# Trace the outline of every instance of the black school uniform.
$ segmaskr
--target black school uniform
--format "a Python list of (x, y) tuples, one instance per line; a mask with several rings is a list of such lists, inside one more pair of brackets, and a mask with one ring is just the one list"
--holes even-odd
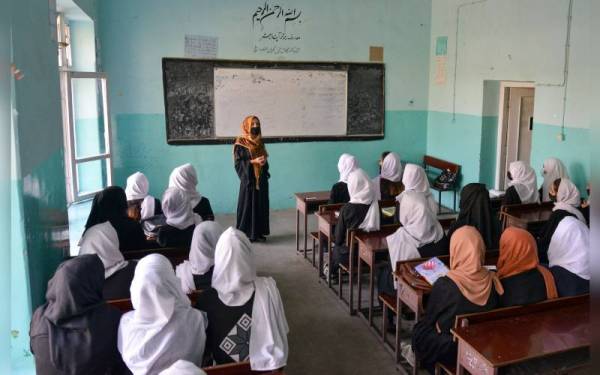
[(199, 275), (193, 274), (194, 283), (196, 288), (196, 290), (205, 290), (211, 287), (213, 270), (214, 270), (214, 266), (213, 265), (207, 272), (202, 275)]
[(524, 305), (531, 304), (543, 301), (548, 298), (546, 285), (543, 276), (537, 268), (536, 268), (514, 275), (500, 279), (504, 289), (504, 294), (499, 296), (500, 306), (505, 307)]
[(560, 266), (552, 266), (550, 270), (554, 278), (559, 298), (560, 297), (564, 297), (580, 295), (589, 293), (590, 287), (590, 281), (582, 278)]
[(198, 204), (194, 207), (193, 212), (197, 214), (201, 217), (203, 221), (214, 221), (215, 217), (211, 207), (210, 202), (206, 197), (202, 197)]
[(339, 181), (333, 185), (330, 192), (330, 196), (328, 204), (332, 204), (347, 203), (350, 201), (350, 197), (347, 185), (348, 184), (342, 181)]
[(515, 187), (514, 186), (510, 186), (506, 191), (502, 201), (502, 205), (506, 205), (521, 204), (522, 202)]
[(334, 239), (334, 246), (332, 250), (332, 265), (330, 265), (330, 273), (336, 274), (340, 263), (348, 264), (349, 258), (349, 250), (346, 243), (346, 239), (347, 231), (358, 228), (365, 218), (371, 205), (367, 204), (347, 203), (342, 208), (339, 213), (338, 221), (335, 228)]
[(191, 225), (184, 229), (179, 229), (170, 225), (166, 225), (159, 228), (156, 240), (160, 247), (185, 247), (189, 248), (191, 244), (195, 227), (195, 225)]
[(573, 214), (565, 210), (557, 210), (553, 211), (549, 219), (546, 223), (542, 228), (539, 236), (536, 240), (538, 249), (538, 254), (540, 263), (544, 264), (548, 264), (549, 260), (547, 254), (552, 237), (556, 229), (562, 220), (562, 219), (566, 217), (571, 216), (576, 217)]
[(219, 299), (217, 291), (211, 287), (199, 295), (195, 307), (207, 314), (208, 321), (208, 325), (206, 333), (207, 338), (205, 352), (205, 356), (210, 355), (217, 364), (222, 364), (246, 361), (249, 359), (249, 348), (252, 320), (252, 311), (254, 299), (254, 292), (250, 299), (244, 304), (240, 306), (227, 306)]
[(105, 280), (103, 291), (104, 300), (110, 300), (130, 298), (130, 288), (134, 275), (135, 269), (137, 265), (137, 261), (128, 261), (127, 266), (119, 270)]
[[(483, 307), (472, 303), (461, 293), (454, 281), (447, 277), (440, 277), (433, 286), (426, 308), (425, 317), (415, 325), (412, 338), (412, 347), (415, 353), (416, 359), (420, 361), (422, 366), (432, 373), (436, 362), (440, 362), (448, 364), (455, 364), (457, 356), (457, 345), (453, 340), (450, 330), (454, 325), (456, 315), (489, 311), (497, 307), (499, 302), (497, 292), (493, 287), (487, 302)], [(436, 322), (440, 329), (441, 333), (436, 331)]]

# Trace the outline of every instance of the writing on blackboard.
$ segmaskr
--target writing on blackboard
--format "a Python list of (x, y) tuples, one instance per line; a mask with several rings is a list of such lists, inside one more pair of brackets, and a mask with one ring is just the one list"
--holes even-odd
[(283, 22), (284, 31), (288, 22), (297, 21), (295, 22), (301, 23), (300, 17), (303, 12), (295, 8), (286, 8), (278, 4), (272, 5), (265, 1), (265, 3), (257, 7), (252, 16), (252, 24), (253, 28), (257, 24), (261, 25), (261, 30), (264, 28), (263, 21), (271, 19)]

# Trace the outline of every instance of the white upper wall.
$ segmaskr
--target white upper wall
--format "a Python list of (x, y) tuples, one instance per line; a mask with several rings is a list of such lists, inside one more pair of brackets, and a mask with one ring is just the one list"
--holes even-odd
[[(456, 77), (456, 113), (485, 115), (492, 114), (483, 112), (483, 80), (535, 81), (537, 85), (534, 117), (538, 123), (561, 125), (564, 87), (546, 87), (538, 84), (562, 84), (569, 0), (485, 0), (469, 5), (473, 1), (457, 0), (433, 0), (432, 5), (429, 95), (429, 111), (453, 112), (454, 61), (456, 56), (457, 8), (461, 5), (458, 29), (458, 49)], [(570, 127), (589, 128), (592, 103), (591, 98), (590, 70), (589, 56), (590, 52), (591, 0), (573, 0), (571, 43), (565, 124)], [(437, 85), (434, 79), (436, 72), (436, 38), (440, 36), (448, 36), (447, 79), (444, 85)]]

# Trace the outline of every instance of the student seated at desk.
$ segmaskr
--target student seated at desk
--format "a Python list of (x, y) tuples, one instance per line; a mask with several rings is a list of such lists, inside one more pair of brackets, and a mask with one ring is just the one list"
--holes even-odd
[(509, 227), (503, 233), (500, 240), (499, 257), (497, 263), (497, 274), (503, 284), (504, 294), (500, 296), (500, 305), (506, 307), (531, 304), (558, 297), (554, 278), (549, 270), (539, 264), (536, 242), (533, 236), (526, 230), (515, 227)]
[(430, 186), (424, 169), (418, 165), (412, 164), (407, 164), (404, 169), (402, 180), (402, 184), (404, 185), (404, 190), (405, 191), (395, 198), (400, 202), (404, 192), (412, 191), (415, 191), (424, 195), (427, 200), (431, 212), (437, 215), (438, 209), (438, 204), (435, 200), (430, 190)]
[(127, 212), (127, 201), (125, 192), (121, 187), (115, 186), (111, 186), (104, 189), (95, 195), (93, 200), (91, 209), (85, 226), (84, 235), (87, 230), (95, 225), (109, 221), (117, 233), (119, 241), (119, 247), (122, 252), (130, 250), (136, 250), (148, 248), (148, 244), (144, 232), (140, 223), (128, 217)]
[(210, 287), (213, 273), (215, 247), (219, 238), (223, 232), (223, 228), (217, 222), (211, 221), (207, 221), (199, 224), (195, 227), (189, 253), (189, 259), (176, 267), (176, 275), (181, 281), (183, 291), (187, 294), (197, 290), (202, 290)]
[(267, 277), (257, 277), (254, 256), (249, 240), (243, 232), (230, 227), (221, 236), (216, 247), (212, 287), (199, 295), (196, 307), (207, 315), (209, 323), (207, 329), (207, 352), (217, 364), (250, 361), (251, 369), (257, 371), (268, 371), (281, 368), (286, 365), (288, 354), (288, 346), (287, 335), (289, 330), (281, 298), (274, 279)]
[(123, 255), (119, 250), (119, 243), (117, 233), (109, 222), (99, 224), (95, 225), (87, 230), (81, 241), (79, 255), (92, 254), (96, 254), (100, 259), (104, 266), (105, 283), (103, 291), (104, 299), (109, 300), (130, 298), (130, 287), (134, 274), (137, 262), (135, 261), (125, 261)]
[(548, 255), (550, 270), (554, 276), (559, 297), (571, 296), (589, 293), (590, 278), (589, 261), (590, 246), (589, 241), (590, 233), (589, 229), (582, 221), (575, 218), (571, 216), (564, 218), (558, 225), (555, 231), (549, 246)]
[(205, 330), (207, 325), (205, 315), (192, 307), (189, 298), (185, 295), (168, 259), (160, 254), (150, 254), (139, 261), (131, 287), (131, 299), (134, 310), (124, 314), (120, 322), (118, 334), (118, 348), (126, 364), (134, 375), (156, 374), (172, 365), (175, 361), (183, 359), (201, 366), (206, 341)]
[(161, 204), (160, 200), (148, 194), (149, 190), (149, 184), (148, 180), (144, 174), (140, 172), (136, 172), (127, 178), (127, 184), (125, 190), (128, 206), (128, 216), (136, 221), (140, 221), (162, 213)]
[(394, 233), (386, 238), (389, 250), (391, 264), (381, 268), (377, 279), (379, 292), (394, 296), (396, 287), (394, 283), (392, 266), (394, 268), (397, 262), (416, 258), (445, 255), (449, 254), (449, 242), (435, 214), (431, 212), (423, 195), (413, 191), (406, 192), (400, 204), (400, 222), (402, 226)]
[(202, 219), (204, 221), (210, 221), (214, 220), (214, 215), (209, 200), (201, 195), (197, 191), (197, 183), (198, 185), (197, 173), (195, 169), (191, 164), (187, 163), (174, 169), (171, 174), (169, 180), (169, 188), (175, 187), (184, 192), (189, 201), (194, 213), (198, 214)]
[(412, 338), (412, 346), (417, 360), (421, 361), (422, 366), (433, 374), (435, 363), (440, 362), (447, 364), (456, 364), (457, 352), (457, 346), (450, 331), (457, 315), (471, 313), (488, 311), (497, 307), (499, 302), (498, 298), (503, 292), (502, 285), (494, 272), (490, 272), (484, 266), (485, 246), (482, 238), (477, 229), (471, 226), (463, 226), (455, 232), (450, 241), (450, 270), (446, 276), (438, 279), (433, 286), (426, 308), (424, 318), (415, 325)]
[(36, 373), (40, 375), (83, 374), (97, 375), (112, 374), (130, 374), (117, 349), (117, 334), (121, 312), (116, 308), (106, 304), (102, 294), (104, 282), (104, 268), (100, 259), (95, 255), (82, 255), (61, 263), (48, 283), (45, 304), (36, 309), (33, 315), (29, 332), (31, 351), (35, 357)]
[(543, 183), (539, 190), (541, 197), (541, 202), (546, 202), (551, 201), (550, 194), (551, 185), (553, 184), (555, 180), (564, 178), (568, 179), (570, 178), (568, 172), (566, 168), (560, 159), (556, 158), (549, 158), (544, 161), (542, 169)]
[(387, 152), (387, 154), (380, 165), (380, 175), (373, 179), (374, 188), (377, 194), (377, 200), (391, 200), (401, 193), (403, 189), (402, 181), (403, 169), (399, 155), (393, 152)]
[(348, 177), (350, 173), (359, 168), (359, 164), (355, 157), (349, 154), (344, 153), (340, 157), (338, 163), (339, 181), (332, 186), (328, 203), (329, 204), (347, 203), (350, 199), (347, 185), (348, 181)]
[(516, 204), (539, 203), (539, 192), (537, 189), (537, 181), (535, 171), (526, 163), (522, 161), (516, 161), (510, 163), (507, 176), (510, 181), (508, 182), (509, 187), (506, 191), (502, 204), (505, 205)]
[(552, 185), (549, 192), (550, 199), (555, 202), (551, 216), (541, 230), (537, 242), (540, 261), (544, 264), (548, 264), (548, 258), (547, 253), (556, 228), (565, 217), (574, 217), (581, 221), (585, 224), (585, 219), (582, 213), (579, 209), (580, 201), (580, 194), (576, 186), (569, 179), (557, 179)]
[(488, 250), (494, 249), (498, 249), (498, 245), (501, 229), (500, 223), (497, 217), (492, 210), (490, 202), (489, 193), (485, 185), (478, 183), (472, 183), (464, 186), (460, 194), (459, 213), (457, 220), (451, 225), (448, 231), (448, 237), (451, 239), (454, 232), (463, 226), (467, 225), (475, 227), (480, 233)]
[(166, 224), (158, 228), (157, 237), (157, 243), (162, 247), (189, 247), (191, 243), (195, 226), (203, 221), (199, 215), (193, 212), (184, 192), (177, 188), (168, 188), (163, 195), (162, 206)]
[(349, 251), (346, 241), (347, 231), (358, 228), (362, 229), (368, 232), (379, 230), (380, 226), (380, 218), (379, 205), (373, 185), (367, 174), (361, 168), (351, 172), (348, 178), (348, 188), (350, 196), (350, 201), (343, 206), (339, 213), (338, 221), (335, 228), (334, 239), (334, 246), (332, 250), (332, 265), (329, 265), (329, 271), (334, 278), (338, 273), (338, 268), (341, 263), (347, 264), (349, 260)]

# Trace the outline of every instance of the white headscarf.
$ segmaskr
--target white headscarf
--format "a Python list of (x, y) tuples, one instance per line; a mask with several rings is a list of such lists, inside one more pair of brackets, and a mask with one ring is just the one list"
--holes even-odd
[(230, 227), (221, 236), (217, 244), (215, 255), (215, 264), (213, 272), (212, 287), (217, 291), (219, 299), (227, 306), (241, 306), (249, 300), (254, 292), (254, 298), (252, 310), (252, 326), (249, 345), (249, 353), (251, 369), (257, 371), (274, 370), (285, 366), (287, 362), (288, 350), (287, 336), (289, 329), (280, 296), (274, 280), (268, 277), (257, 277), (253, 254), (250, 243), (245, 234), (240, 231)]
[(339, 181), (343, 182), (348, 183), (348, 177), (350, 173), (359, 168), (359, 164), (354, 156), (346, 153), (345, 153), (340, 156), (338, 163), (338, 169), (340, 177), (339, 176)]
[(155, 215), (155, 200), (153, 196), (148, 195), (149, 189), (149, 183), (147, 178), (142, 172), (136, 172), (127, 178), (127, 184), (125, 190), (128, 201), (143, 199), (141, 206), (141, 221)]
[(417, 165), (409, 163), (405, 165), (402, 181), (405, 190), (397, 197), (397, 201), (400, 203), (405, 191), (415, 191), (423, 194), (428, 202), (428, 207), (430, 208), (431, 212), (437, 215), (438, 209), (438, 205), (431, 193), (428, 179), (424, 169)]
[(96, 254), (101, 260), (105, 269), (105, 279), (127, 266), (128, 262), (124, 260), (124, 258), (119, 248), (119, 241), (117, 233), (109, 221), (94, 225), (85, 232), (80, 243), (79, 255), (92, 254)]
[(380, 217), (379, 206), (376, 193), (373, 185), (367, 174), (361, 168), (351, 172), (348, 178), (348, 190), (350, 197), (349, 203), (362, 204), (366, 204), (370, 205), (369, 209), (363, 221), (359, 226), (359, 228), (367, 232), (379, 230), (380, 226)]
[(404, 196), (400, 204), (399, 211), (399, 218), (402, 225), (396, 232), (386, 238), (389, 250), (392, 267), (395, 267), (396, 262), (422, 257), (417, 249), (424, 245), (437, 242), (443, 238), (444, 232), (434, 213), (429, 209), (427, 201), (423, 194), (413, 191), (408, 191)]
[(589, 260), (590, 247), (589, 239), (590, 233), (589, 229), (583, 222), (572, 217), (565, 217), (559, 223), (551, 239), (548, 251), (549, 267), (559, 266), (584, 279), (589, 280), (591, 276), (589, 267), (590, 259)]
[(207, 375), (203, 370), (192, 363), (184, 360), (179, 360), (167, 369), (160, 372), (159, 375)]
[(202, 195), (197, 192), (197, 185), (198, 181), (197, 177), (197, 173), (195, 169), (191, 164), (188, 163), (175, 168), (172, 172), (169, 178), (169, 187), (175, 187), (183, 191), (187, 196), (190, 202), (192, 209), (195, 208), (202, 198)]
[(134, 310), (123, 315), (120, 322), (118, 336), (118, 348), (126, 364), (134, 375), (149, 374), (156, 374), (172, 365), (176, 361), (182, 359), (201, 365), (206, 341), (205, 331), (207, 325), (203, 313), (193, 308), (188, 297), (183, 293), (179, 282), (168, 259), (160, 254), (152, 254), (143, 258), (138, 262), (130, 290), (132, 303)]
[(395, 182), (400, 182), (402, 179), (403, 169), (399, 155), (391, 151), (384, 159), (381, 166), (381, 172), (379, 176), (373, 179), (374, 187), (376, 191), (378, 200), (382, 199), (381, 198), (381, 194), (380, 179), (383, 178), (390, 181)]
[(549, 158), (544, 161), (543, 166), (543, 177), (544, 179), (542, 189), (542, 201), (550, 201), (549, 192), (551, 184), (557, 179), (561, 178), (569, 178), (568, 172), (564, 165), (559, 159), (555, 158)]
[(185, 261), (176, 267), (176, 275), (181, 281), (182, 288), (185, 293), (190, 293), (196, 289), (193, 275), (203, 275), (208, 272), (214, 264), (214, 258), (215, 248), (219, 238), (223, 232), (223, 228), (217, 223), (213, 221), (206, 221), (197, 225), (194, 231), (189, 254), (189, 261)]
[(539, 203), (539, 194), (537, 188), (537, 181), (535, 172), (531, 166), (522, 161), (514, 161), (509, 164), (509, 169), (512, 179), (508, 185), (514, 187), (520, 198), (522, 204), (531, 203)]
[(184, 192), (177, 188), (168, 188), (163, 195), (162, 206), (163, 213), (165, 216), (167, 224), (172, 226), (181, 230), (185, 229), (192, 225), (197, 225), (202, 221), (201, 217), (193, 212), (193, 209), (186, 197)]
[(584, 216), (578, 208), (581, 202), (580, 199), (580, 194), (576, 186), (569, 180), (569, 179), (565, 178), (561, 180), (557, 193), (556, 203), (554, 204), (553, 211), (560, 210), (564, 210), (573, 214), (581, 221), (584, 223), (586, 223)]

